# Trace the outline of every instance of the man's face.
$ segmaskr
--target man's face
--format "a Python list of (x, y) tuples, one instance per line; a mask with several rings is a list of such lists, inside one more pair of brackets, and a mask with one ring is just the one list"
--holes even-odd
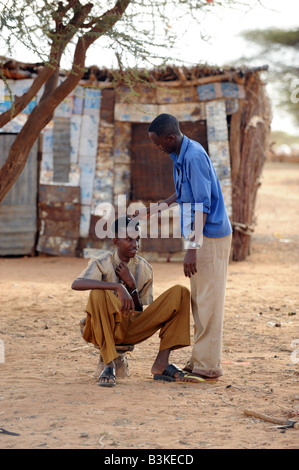
[(153, 132), (149, 132), (149, 136), (152, 141), (159, 150), (164, 153), (170, 154), (175, 151), (175, 136), (173, 135), (169, 135), (167, 136), (163, 135), (157, 136), (157, 134)]
[(119, 237), (114, 238), (114, 243), (117, 247), (119, 256), (122, 259), (129, 259), (134, 258), (138, 251), (140, 243), (140, 229), (138, 226), (138, 230), (128, 234), (126, 230), (119, 234)]

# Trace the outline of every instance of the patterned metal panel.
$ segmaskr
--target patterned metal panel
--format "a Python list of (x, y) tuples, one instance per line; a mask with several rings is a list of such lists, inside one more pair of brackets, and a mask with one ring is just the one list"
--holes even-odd
[(220, 182), (227, 211), (229, 216), (232, 217), (232, 190), (231, 173), (230, 158), (227, 123), (225, 100), (217, 100), (213, 101), (206, 102), (207, 127), (208, 141), (208, 152), (217, 174)]
[[(28, 160), (21, 174), (0, 205), (0, 256), (15, 255), (30, 255), (34, 251), (37, 228), (37, 223), (36, 219), (37, 215), (37, 143), (35, 143), (29, 155)], [(0, 134), (0, 166), (2, 166), (7, 158), (10, 148), (16, 137), (16, 134)]]

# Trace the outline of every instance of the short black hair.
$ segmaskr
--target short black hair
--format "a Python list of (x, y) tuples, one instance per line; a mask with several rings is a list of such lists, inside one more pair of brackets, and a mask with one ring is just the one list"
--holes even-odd
[(119, 238), (119, 234), (122, 228), (127, 228), (130, 223), (130, 230), (132, 230), (134, 225), (134, 227), (136, 232), (138, 232), (139, 226), (139, 221), (132, 222), (135, 220), (128, 216), (124, 216), (115, 220), (112, 226), (115, 237)]
[(153, 132), (158, 136), (163, 135), (161, 134), (166, 134), (170, 135), (171, 134), (180, 135), (180, 130), (179, 123), (176, 117), (170, 114), (163, 113), (159, 115), (151, 122), (151, 123), (148, 128), (148, 132)]

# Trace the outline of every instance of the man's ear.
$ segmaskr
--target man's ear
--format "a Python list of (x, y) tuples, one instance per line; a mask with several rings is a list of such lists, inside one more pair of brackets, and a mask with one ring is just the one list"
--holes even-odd
[(116, 246), (118, 246), (119, 239), (116, 237), (114, 238), (113, 239), (113, 244)]
[(170, 142), (174, 143), (176, 140), (176, 136), (173, 134), (171, 134), (167, 137)]

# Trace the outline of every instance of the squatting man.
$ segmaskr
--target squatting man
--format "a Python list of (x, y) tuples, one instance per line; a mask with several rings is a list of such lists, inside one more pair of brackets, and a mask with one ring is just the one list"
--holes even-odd
[(90, 290), (86, 311), (86, 318), (83, 337), (87, 342), (99, 347), (105, 367), (98, 379), (98, 385), (106, 387), (113, 387), (116, 383), (115, 360), (118, 356), (116, 346), (141, 343), (160, 330), (160, 348), (152, 366), (151, 371), (155, 380), (172, 381), (186, 380), (190, 382), (198, 382), (198, 378), (189, 377), (185, 379), (188, 374), (174, 364), (169, 363), (170, 351), (190, 345), (190, 290), (183, 285), (176, 285), (168, 289), (153, 301), (153, 273), (152, 268), (148, 262), (137, 254), (140, 241), (140, 229), (138, 220), (134, 221), (134, 229), (132, 234), (132, 218), (127, 216), (115, 221), (113, 230), (115, 235), (113, 241), (115, 248), (115, 252), (106, 252), (98, 258), (89, 260), (88, 265), (72, 284), (72, 289), (80, 291)]

